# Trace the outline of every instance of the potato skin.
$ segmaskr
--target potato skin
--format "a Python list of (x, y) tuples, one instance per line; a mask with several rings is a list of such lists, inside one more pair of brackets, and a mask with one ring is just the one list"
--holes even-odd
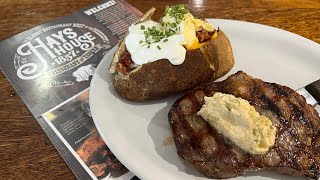
[(215, 80), (223, 76), (229, 72), (232, 68), (234, 64), (234, 58), (232, 50), (232, 47), (229, 40), (223, 31), (219, 30), (217, 38), (204, 45), (201, 49), (203, 50), (201, 51), (205, 53), (209, 56), (208, 60), (209, 58), (210, 63), (214, 65), (215, 73), (215, 75), (212, 80)]
[[(113, 73), (113, 85), (116, 91), (123, 97), (130, 100), (138, 101), (142, 101), (156, 99), (160, 99), (176, 93), (184, 91), (202, 83), (219, 78), (228, 72), (232, 68), (234, 61), (231, 46), (229, 41), (222, 31), (219, 31), (218, 37), (204, 45), (201, 49), (189, 50), (187, 51), (185, 61), (180, 65), (172, 65), (167, 59), (163, 59), (142, 65), (135, 72), (135, 70), (128, 75), (124, 76), (117, 73)], [(214, 71), (210, 66), (207, 60), (214, 65)], [(224, 53), (231, 53), (227, 55)]]

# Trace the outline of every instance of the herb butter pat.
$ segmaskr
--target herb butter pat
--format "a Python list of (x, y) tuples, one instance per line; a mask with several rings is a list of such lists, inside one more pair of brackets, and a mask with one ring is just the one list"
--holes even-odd
[(205, 97), (205, 103), (200, 110), (198, 114), (214, 128), (226, 138), (245, 151), (252, 154), (264, 154), (274, 145), (275, 141), (276, 128), (268, 118), (264, 116), (259, 114), (249, 102), (241, 98), (236, 98), (235, 96), (221, 93), (216, 93), (211, 97)]

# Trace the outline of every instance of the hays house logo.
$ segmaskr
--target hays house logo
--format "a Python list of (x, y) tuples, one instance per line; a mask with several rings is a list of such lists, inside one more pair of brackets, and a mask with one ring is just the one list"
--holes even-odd
[(65, 23), (63, 24), (58, 24), (43, 28), (26, 38), (26, 40), (17, 48), (14, 59), (14, 66), (17, 72), (18, 77), (23, 80), (32, 80), (41, 77), (51, 78), (58, 75), (75, 68), (81, 65), (97, 52), (106, 48), (110, 41), (104, 33), (97, 29), (84, 24), (74, 23)]

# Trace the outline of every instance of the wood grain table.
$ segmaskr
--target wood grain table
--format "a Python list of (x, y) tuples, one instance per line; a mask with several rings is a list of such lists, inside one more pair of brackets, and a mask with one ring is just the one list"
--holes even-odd
[[(56, 150), (3, 74), (0, 72), (0, 179), (76, 179)], [(298, 34), (314, 41), (320, 43), (320, 0), (224, 0), (191, 0), (187, 1), (169, 0), (129, 0), (127, 1), (143, 12), (153, 6), (160, 10), (156, 12), (155, 16), (160, 17), (166, 4), (167, 5), (182, 3), (187, 3), (196, 16), (216, 18), (233, 19), (254, 22), (276, 27)], [(3, 40), (40, 24), (69, 14), (100, 1), (94, 0), (0, 0), (0, 40)]]

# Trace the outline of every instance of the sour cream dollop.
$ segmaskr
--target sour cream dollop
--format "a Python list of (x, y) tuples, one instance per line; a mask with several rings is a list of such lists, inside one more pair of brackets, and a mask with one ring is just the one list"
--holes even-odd
[(179, 33), (168, 37), (166, 42), (162, 41), (150, 44), (150, 46), (146, 45), (143, 45), (139, 42), (145, 41), (145, 37), (144, 30), (141, 29), (141, 27), (148, 28), (156, 27), (158, 29), (162, 29), (161, 24), (153, 21), (148, 21), (130, 26), (128, 35), (125, 40), (125, 44), (128, 51), (130, 52), (132, 60), (135, 64), (141, 65), (146, 63), (153, 62), (160, 59), (168, 59), (172, 65), (179, 65), (183, 63), (186, 55), (186, 50), (183, 45), (184, 41), (184, 35)]
[[(135, 64), (140, 65), (162, 59), (168, 59), (172, 65), (179, 65), (183, 63), (185, 59), (187, 50), (194, 50), (202, 47), (207, 42), (199, 42), (197, 35), (197, 32), (202, 33), (202, 30), (209, 32), (215, 32), (213, 25), (203, 19), (199, 19), (192, 16), (184, 5), (177, 5), (166, 7), (165, 14), (160, 21), (160, 23), (152, 21), (148, 21), (136, 24), (129, 27), (129, 32), (125, 40), (125, 44), (127, 49), (131, 55), (131, 58)], [(211, 37), (211, 39), (216, 37), (218, 33), (214, 33)]]

